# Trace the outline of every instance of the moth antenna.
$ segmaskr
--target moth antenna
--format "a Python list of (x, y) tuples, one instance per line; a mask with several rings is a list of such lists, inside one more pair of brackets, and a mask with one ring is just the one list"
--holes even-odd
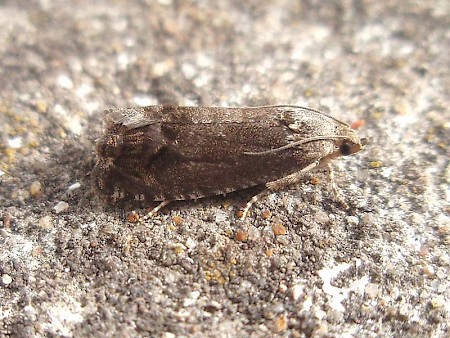
[(312, 137), (294, 142), (288, 144), (283, 146), (265, 151), (259, 152), (244, 152), (245, 155), (252, 155), (250, 156), (259, 155), (266, 155), (271, 154), (288, 149), (304, 144), (315, 141), (326, 140), (331, 140), (344, 139), (349, 138), (346, 136), (319, 136), (315, 137)]

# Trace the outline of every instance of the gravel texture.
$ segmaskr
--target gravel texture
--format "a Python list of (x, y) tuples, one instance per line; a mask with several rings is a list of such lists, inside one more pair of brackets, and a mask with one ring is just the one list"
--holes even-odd
[[(449, 91), (450, 87), (450, 5), (448, 1), (294, 1), (284, 0), (176, 1), (2, 0), (0, 6), (0, 337), (276, 337), (442, 337), (450, 335), (450, 187), (449, 141), (450, 137)], [(175, 202), (154, 218), (142, 222), (146, 206), (126, 205), (120, 208), (104, 205), (92, 192), (88, 177), (94, 163), (93, 142), (101, 133), (103, 108), (166, 104), (244, 106), (275, 104), (297, 104), (316, 108), (359, 127), (358, 132), (371, 141), (361, 153), (335, 161), (336, 182), (350, 207), (347, 211), (334, 201), (323, 174), (317, 173), (311, 181), (270, 196), (253, 207), (250, 217), (240, 222), (234, 214), (253, 194), (252, 190), (193, 202)]]

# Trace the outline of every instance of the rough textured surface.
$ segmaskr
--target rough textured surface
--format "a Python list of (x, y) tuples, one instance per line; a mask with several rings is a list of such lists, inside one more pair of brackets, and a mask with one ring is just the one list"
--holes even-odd
[[(3, 0), (0, 5), (0, 198), (1, 214), (0, 243), (0, 336), (28, 337), (37, 336), (98, 337), (157, 336), (266, 337), (286, 334), (292, 337), (329, 336), (445, 336), (449, 334), (450, 293), (449, 270), (450, 229), (449, 100), (450, 6), (448, 1), (231, 1), (29, 1)], [(336, 181), (351, 208), (346, 212), (330, 199), (330, 192), (320, 174), (297, 188), (272, 195), (252, 208), (253, 214), (243, 223), (234, 214), (253, 192), (246, 192), (194, 202), (176, 203), (156, 218), (141, 222), (144, 209), (131, 205), (119, 210), (105, 206), (90, 193), (89, 174), (93, 164), (92, 143), (100, 134), (103, 108), (167, 104), (242, 106), (288, 103), (316, 107), (356, 126), (371, 142), (362, 153), (336, 162)]]

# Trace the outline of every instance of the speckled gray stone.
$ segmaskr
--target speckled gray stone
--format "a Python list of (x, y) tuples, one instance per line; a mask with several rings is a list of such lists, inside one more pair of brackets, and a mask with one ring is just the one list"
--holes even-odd
[[(251, 1), (27, 1), (5, 0), (0, 5), (0, 274), (4, 276), (0, 290), (0, 336), (25, 337), (48, 336), (83, 337), (185, 337), (274, 336), (443, 337), (449, 334), (450, 275), (449, 134), (450, 45), (448, 32), (450, 13), (448, 1)], [(239, 106), (274, 104), (297, 104), (319, 109), (360, 128), (358, 132), (370, 140), (364, 151), (339, 161), (335, 165), (336, 182), (350, 207), (347, 211), (334, 202), (324, 176), (316, 173), (319, 184), (306, 183), (270, 196), (253, 207), (251, 217), (241, 223), (234, 214), (254, 192), (172, 204), (155, 218), (139, 223), (127, 223), (127, 216), (133, 209), (142, 216), (150, 205), (130, 204), (113, 207), (104, 205), (90, 190), (89, 172), (94, 163), (93, 142), (102, 132), (102, 109), (150, 104), (177, 104)], [(276, 223), (286, 227), (286, 235), (274, 236), (272, 226)], [(240, 229), (249, 233), (246, 241), (237, 241), (234, 234)], [(57, 214), (53, 209), (61, 200), (71, 207)], [(183, 218), (179, 225), (171, 221), (174, 214)]]

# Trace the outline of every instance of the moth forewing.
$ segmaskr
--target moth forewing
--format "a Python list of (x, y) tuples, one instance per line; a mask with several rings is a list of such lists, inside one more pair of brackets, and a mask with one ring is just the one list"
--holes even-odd
[(222, 194), (262, 184), (273, 190), (297, 183), (307, 172), (337, 157), (354, 153), (360, 150), (362, 146), (357, 134), (346, 124), (312, 109), (293, 106), (274, 106), (239, 108), (160, 106), (151, 106), (139, 108), (110, 109), (106, 116), (106, 127), (104, 135), (96, 143), (97, 162), (93, 174), (96, 190), (111, 200), (124, 196), (128, 198), (144, 196), (146, 200), (166, 202), (172, 200), (184, 200)]

